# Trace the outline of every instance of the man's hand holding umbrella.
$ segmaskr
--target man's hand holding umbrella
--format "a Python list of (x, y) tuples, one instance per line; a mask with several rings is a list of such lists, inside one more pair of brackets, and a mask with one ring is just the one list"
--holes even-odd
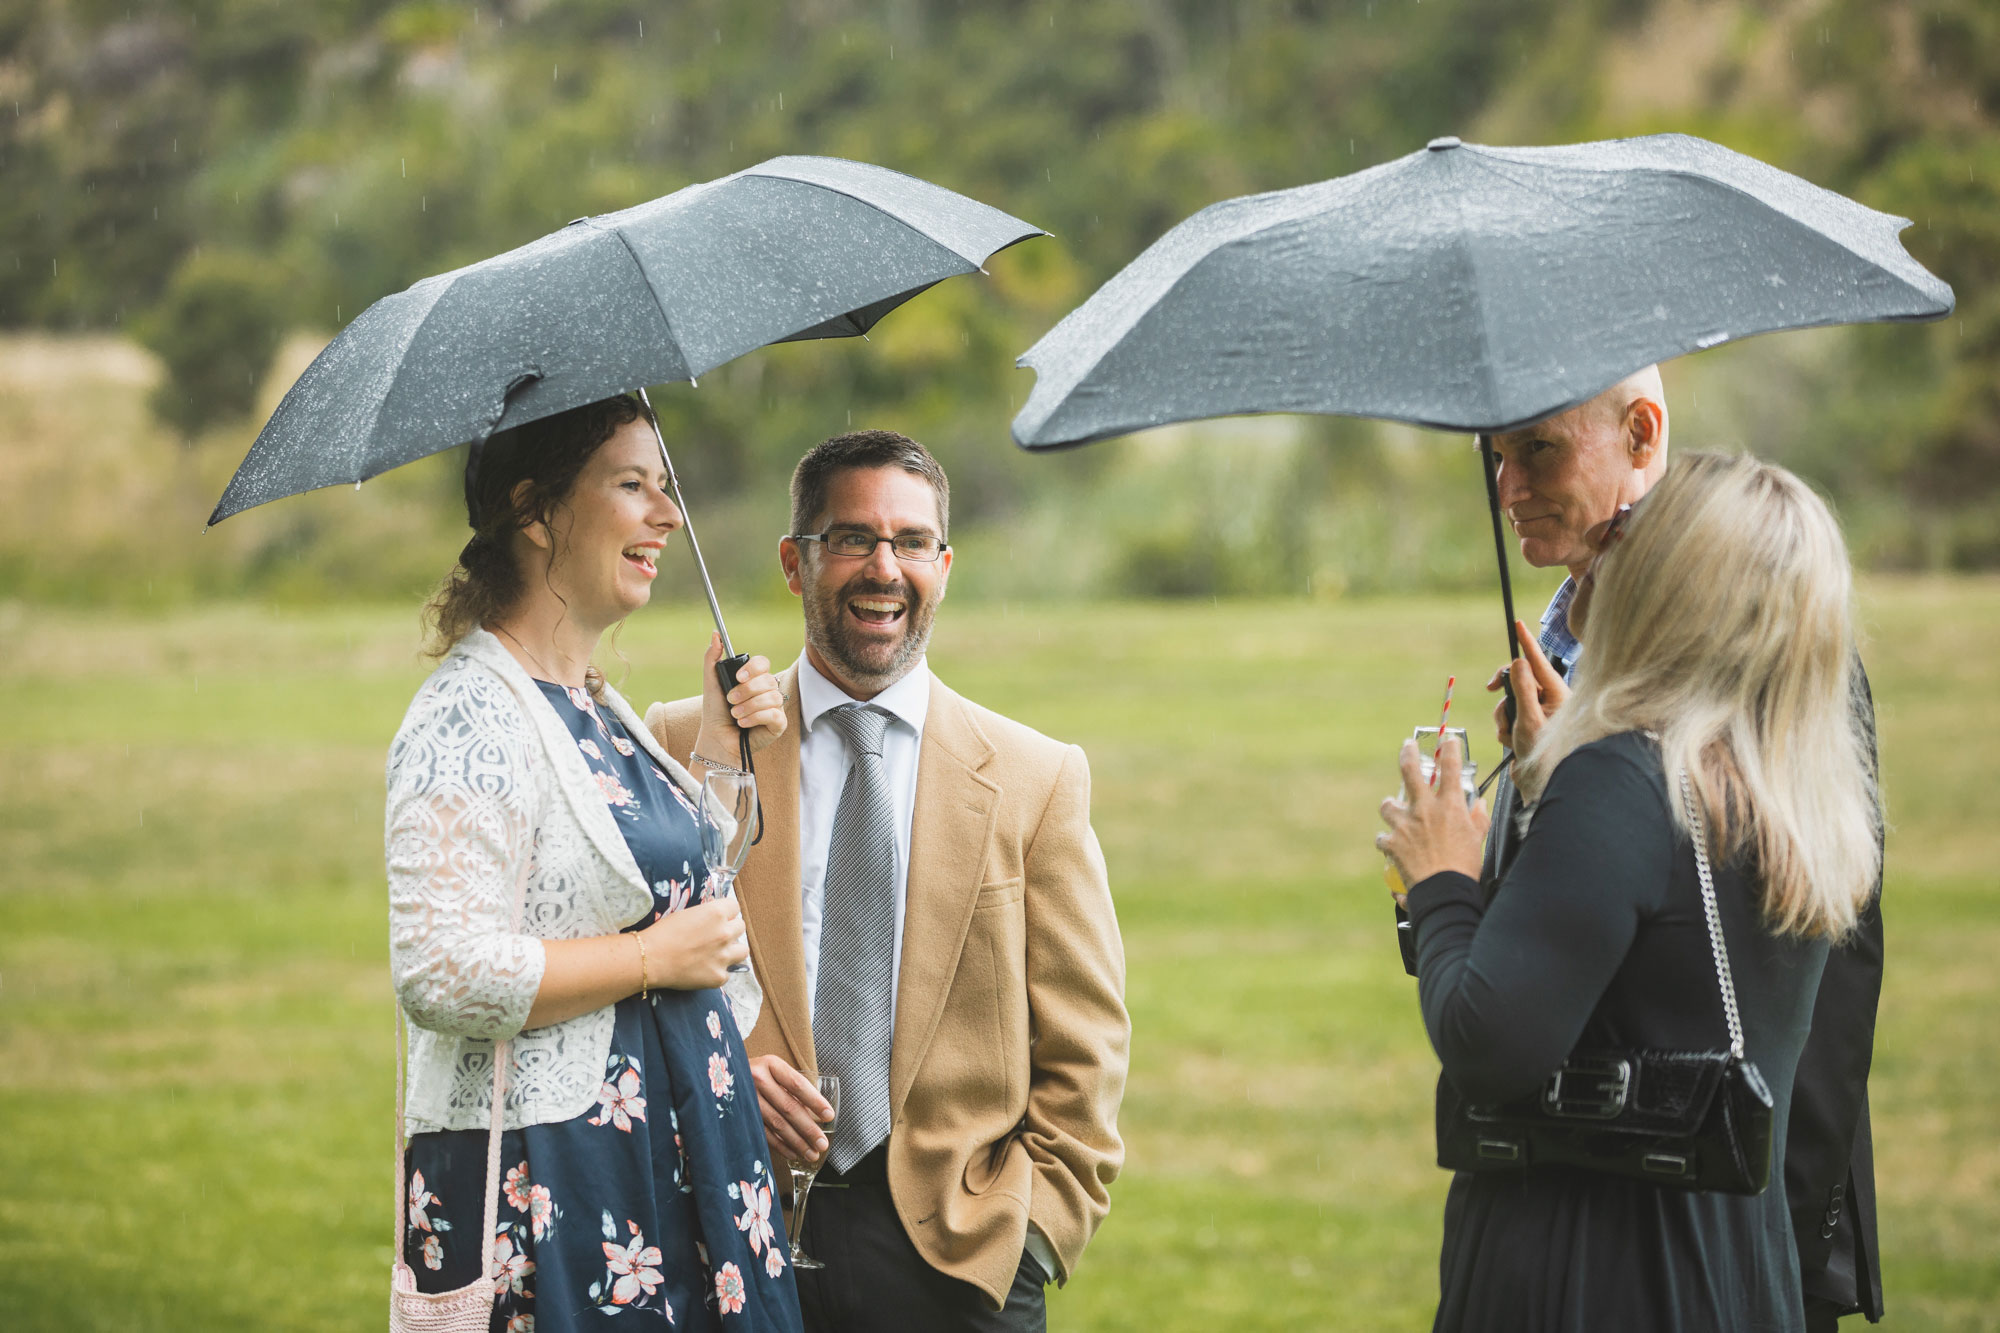
[[(1516, 620), (1516, 630), (1523, 654), (1510, 665), (1497, 670), (1485, 685), (1489, 693), (1507, 690), (1510, 678), (1515, 684), (1512, 697), (1518, 708), (1518, 715), (1510, 719), (1509, 699), (1503, 696), (1492, 711), (1501, 748), (1523, 754), (1531, 751), (1545, 723), (1568, 698), (1569, 689), (1523, 621)], [(1534, 683), (1534, 689), (1520, 688), (1528, 680)]]

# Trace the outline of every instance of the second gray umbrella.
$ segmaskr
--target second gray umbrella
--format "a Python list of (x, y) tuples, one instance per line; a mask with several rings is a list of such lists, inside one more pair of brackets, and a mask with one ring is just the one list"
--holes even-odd
[(1908, 224), (1703, 139), (1674, 134), (1555, 147), (1482, 147), (1439, 138), (1424, 150), (1344, 178), (1216, 203), (1175, 226), (1020, 358), (1038, 379), (1012, 430), (1032, 450), (1080, 443), (1173, 422), (1241, 413), (1323, 413), (1377, 417), (1466, 432), (1496, 431), (1539, 420), (1583, 401), (1641, 367), (1758, 332), (1836, 323), (1938, 318), (1952, 310), (1951, 290), (1905, 254), (1896, 236)]

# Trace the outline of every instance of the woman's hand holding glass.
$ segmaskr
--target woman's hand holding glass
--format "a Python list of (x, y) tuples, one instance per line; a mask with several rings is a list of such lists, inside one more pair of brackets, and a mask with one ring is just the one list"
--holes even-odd
[(1394, 861), (1404, 884), (1414, 886), (1431, 875), (1452, 869), (1477, 878), (1489, 818), (1482, 802), (1467, 802), (1461, 783), (1463, 751), (1456, 737), (1445, 741), (1436, 755), (1436, 782), (1428, 781), (1423, 772), (1423, 754), (1414, 740), (1405, 741), (1398, 760), (1406, 799), (1388, 798), (1381, 803), (1381, 815), (1389, 830), (1377, 836), (1376, 847)]
[(753, 755), (783, 735), (788, 725), (784, 696), (765, 656), (752, 656), (739, 673), (738, 684), (724, 697), (715, 669), (724, 656), (720, 636), (713, 634), (703, 664), (703, 726), (694, 752), (729, 765), (739, 764), (739, 732), (748, 732)]
[(700, 990), (723, 986), (731, 969), (744, 963), (749, 954), (739, 907), (734, 898), (721, 898), (668, 913), (643, 931), (645, 949), (645, 981), (650, 989)]

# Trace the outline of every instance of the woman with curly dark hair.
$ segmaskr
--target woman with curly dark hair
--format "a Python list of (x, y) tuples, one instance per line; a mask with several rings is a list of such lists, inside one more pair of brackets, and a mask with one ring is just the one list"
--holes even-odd
[[(386, 837), (393, 979), (409, 1029), (399, 1285), (437, 1294), (491, 1280), (494, 1330), (557, 1332), (614, 1311), (647, 1311), (658, 1326), (793, 1330), (800, 1322), (758, 1107), (742, 1043), (761, 998), (753, 975), (728, 972), (748, 955), (736, 902), (708, 896), (695, 816), (700, 785), (679, 760), (722, 769), (737, 764), (739, 726), (759, 749), (785, 730), (783, 700), (765, 659), (753, 658), (726, 700), (713, 675), (721, 646), (712, 639), (704, 664), (705, 724), (692, 756), (669, 756), (590, 662), (604, 632), (649, 601), (665, 543), (681, 524), (651, 424), (636, 401), (621, 395), (497, 434), (473, 452), (464, 487), (474, 535), (428, 609), (439, 666), (418, 692), (389, 753)], [(498, 1124), (498, 1164), (489, 1164), (489, 1129)]]

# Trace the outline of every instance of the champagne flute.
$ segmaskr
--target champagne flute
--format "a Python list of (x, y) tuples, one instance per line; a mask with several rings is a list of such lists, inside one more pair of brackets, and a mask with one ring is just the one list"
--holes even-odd
[[(826, 1159), (824, 1155), (817, 1159), (805, 1161), (794, 1160), (788, 1163), (793, 1189), (793, 1206), (787, 1225), (791, 1261), (795, 1269), (811, 1271), (824, 1269), (825, 1265), (805, 1253), (802, 1246), (803, 1228), (807, 1199), (815, 1179)], [(822, 1126), (830, 1141), (838, 1116), (840, 1089), (838, 1076), (820, 1075), (817, 1079), (818, 1089), (835, 1115)]]
[[(716, 898), (733, 895), (734, 881), (756, 837), (760, 811), (754, 774), (713, 770), (704, 779), (701, 795), (700, 833), (703, 858)], [(748, 961), (731, 965), (730, 972), (740, 973), (749, 970)]]

